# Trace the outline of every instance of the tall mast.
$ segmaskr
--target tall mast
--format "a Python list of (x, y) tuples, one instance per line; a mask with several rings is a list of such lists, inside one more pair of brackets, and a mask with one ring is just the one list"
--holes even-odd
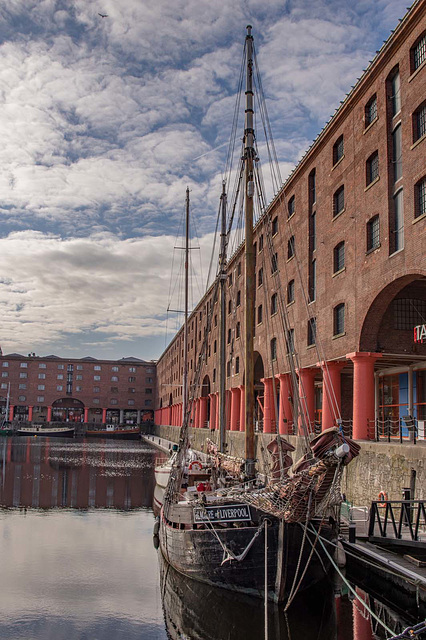
[(226, 345), (225, 341), (226, 331), (226, 282), (227, 278), (226, 267), (226, 218), (227, 196), (225, 190), (225, 181), (222, 185), (221, 204), (221, 223), (220, 246), (220, 356), (219, 379), (219, 417), (220, 435), (219, 450), (224, 453), (225, 447), (226, 423), (226, 412), (225, 405), (226, 393), (225, 389), (226, 379), (225, 373), (226, 359)]
[(254, 366), (253, 349), (254, 327), (254, 296), (255, 286), (254, 263), (253, 234), (253, 214), (254, 178), (253, 174), (255, 153), (254, 146), (254, 119), (253, 96), (253, 38), (251, 34), (252, 27), (248, 24), (246, 39), (246, 86), (245, 129), (244, 134), (245, 150), (244, 154), (245, 170), (245, 300), (245, 442), (246, 476), (250, 478), (255, 476), (254, 464), (255, 460), (254, 443)]
[(184, 349), (183, 372), (183, 388), (182, 392), (183, 406), (183, 420), (184, 420), (187, 412), (188, 400), (188, 303), (189, 281), (189, 187), (186, 188), (186, 207), (185, 230), (185, 280), (184, 303)]

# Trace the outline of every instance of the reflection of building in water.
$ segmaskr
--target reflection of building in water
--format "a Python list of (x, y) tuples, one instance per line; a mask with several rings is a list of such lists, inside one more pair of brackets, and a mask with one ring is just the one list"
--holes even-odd
[(4, 439), (0, 447), (0, 505), (8, 507), (29, 507), (47, 509), (57, 507), (84, 509), (89, 507), (127, 509), (146, 507), (151, 507), (154, 487), (153, 467), (150, 463), (151, 454), (142, 449), (121, 444), (110, 446), (106, 443), (75, 443), (71, 449), (48, 439), (38, 442), (31, 438)]

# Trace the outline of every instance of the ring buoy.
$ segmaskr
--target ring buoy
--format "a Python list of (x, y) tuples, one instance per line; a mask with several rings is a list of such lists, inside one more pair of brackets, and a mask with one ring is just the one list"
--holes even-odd
[(201, 471), (203, 467), (201, 462), (198, 460), (192, 460), (189, 465), (189, 469), (190, 471), (194, 470)]
[(386, 505), (386, 501), (388, 501), (388, 494), (384, 491), (380, 491), (378, 496), (378, 500), (380, 501), (378, 506), (381, 507), (385, 507)]

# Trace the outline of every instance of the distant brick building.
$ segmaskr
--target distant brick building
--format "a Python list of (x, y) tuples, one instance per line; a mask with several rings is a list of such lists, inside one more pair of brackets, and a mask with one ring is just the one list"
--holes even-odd
[[(414, 341), (413, 329), (426, 323), (426, 3), (416, 1), (294, 170), (253, 231), (256, 256), (255, 379), (257, 418), (265, 431), (274, 431), (277, 419), (281, 433), (292, 431), (292, 390), (286, 358), (287, 349), (296, 349), (300, 364), (298, 375), (300, 393), (306, 400), (308, 419), (326, 428), (335, 422), (338, 408), (358, 439), (371, 437), (373, 425), (394, 424), (407, 415), (426, 420), (426, 340)], [(244, 246), (229, 259), (227, 313), (227, 428), (238, 430), (243, 423), (242, 416), (244, 380), (243, 335)], [(156, 423), (180, 425), (183, 337), (181, 329), (159, 360), (157, 370)], [(195, 427), (218, 426), (219, 308), (216, 303), (208, 342), (207, 363), (194, 415)], [(191, 383), (206, 328), (206, 317), (212, 305), (212, 287), (195, 308), (189, 323), (189, 378)], [(288, 310), (289, 330), (286, 336), (279, 311), (283, 303)], [(277, 380), (278, 416), (273, 403), (273, 379)], [(324, 360), (329, 364), (324, 375), (317, 363)]]
[(80, 359), (62, 358), (55, 356), (38, 357), (33, 354), (26, 356), (13, 353), (0, 356), (0, 413), (4, 414), (8, 391), (10, 385), (10, 400), (9, 419), (19, 421), (50, 422), (119, 423), (135, 424), (152, 417), (156, 379), (156, 364), (131, 357), (118, 360), (100, 360), (89, 357)]

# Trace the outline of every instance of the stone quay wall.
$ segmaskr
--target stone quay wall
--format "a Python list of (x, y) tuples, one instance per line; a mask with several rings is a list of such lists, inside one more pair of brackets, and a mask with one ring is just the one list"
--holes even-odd
[[(360, 455), (345, 469), (342, 484), (342, 491), (350, 502), (359, 506), (369, 506), (372, 500), (376, 500), (381, 491), (386, 492), (389, 500), (400, 500), (402, 496), (402, 489), (410, 486), (412, 469), (416, 471), (415, 499), (426, 500), (426, 442), (414, 445), (406, 444), (365, 441), (360, 441), (361, 449)], [(191, 447), (196, 450), (203, 451), (207, 437), (217, 442), (218, 432), (206, 429), (190, 428)], [(259, 467), (262, 472), (269, 455), (265, 447), (276, 436), (273, 434), (257, 434), (255, 439), (256, 445), (256, 457), (259, 462)], [(228, 453), (234, 456), (244, 457), (244, 432), (227, 432)], [(149, 433), (174, 442), (178, 442), (180, 428), (172, 426), (150, 426)], [(285, 436), (297, 448), (292, 455), (294, 462), (302, 458), (304, 439), (298, 436)]]

